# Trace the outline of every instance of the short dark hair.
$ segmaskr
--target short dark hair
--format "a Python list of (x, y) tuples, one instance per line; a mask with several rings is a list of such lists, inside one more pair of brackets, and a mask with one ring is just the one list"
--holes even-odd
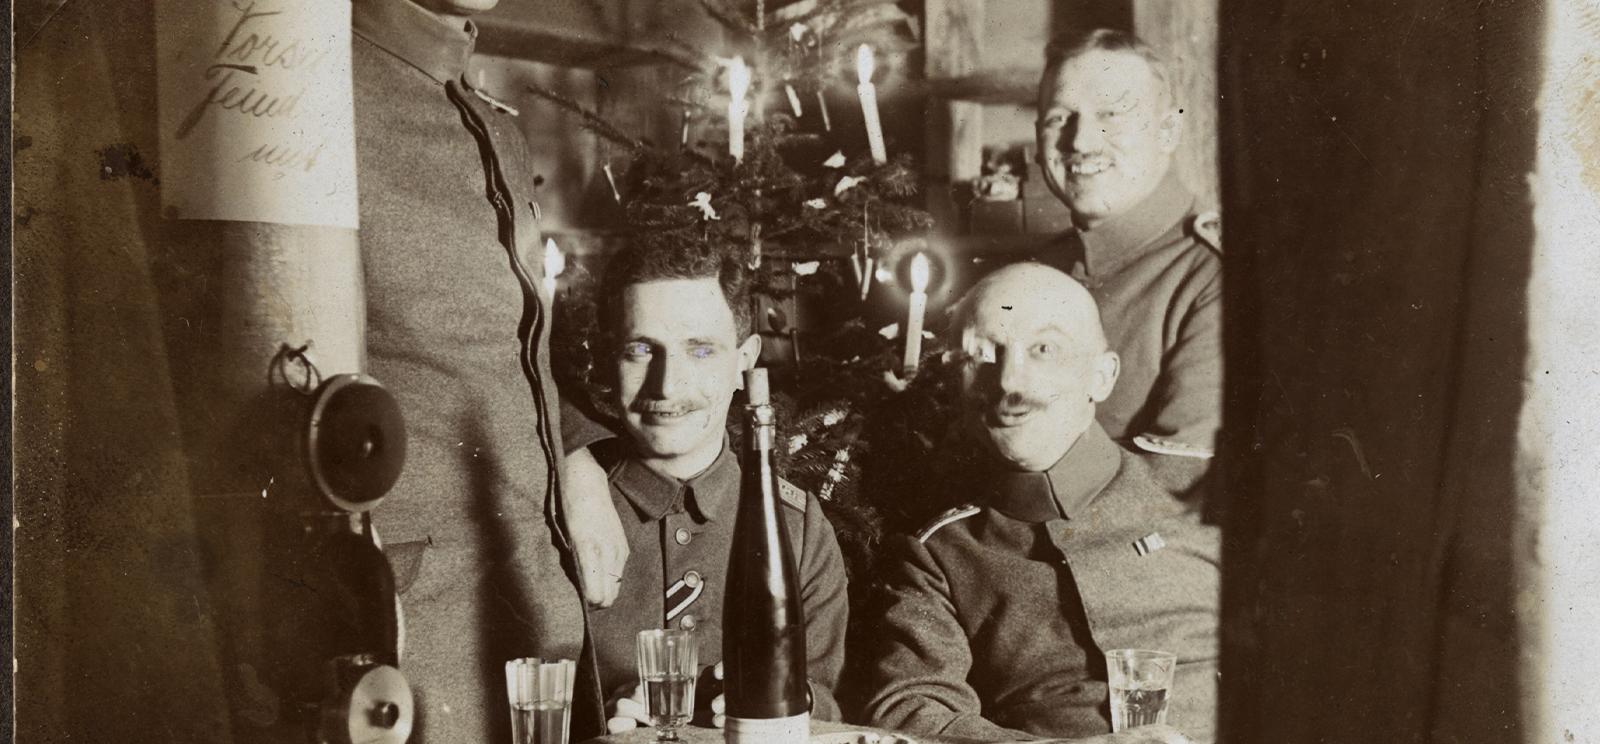
[(1146, 61), (1169, 100), (1174, 100), (1176, 95), (1166, 62), (1152, 47), (1131, 32), (1105, 28), (1087, 30), (1067, 31), (1055, 36), (1047, 46), (1045, 52), (1045, 65), (1041, 80), (1041, 92), (1045, 82), (1050, 80), (1060, 66), (1068, 60), (1092, 51), (1121, 51), (1133, 53)]
[(743, 252), (681, 234), (669, 233), (637, 235), (625, 246), (612, 255), (603, 271), (598, 306), (598, 323), (601, 337), (614, 348), (622, 323), (621, 310), (623, 292), (628, 286), (651, 281), (677, 279), (716, 279), (733, 316), (737, 340), (741, 342), (752, 334), (751, 279)]

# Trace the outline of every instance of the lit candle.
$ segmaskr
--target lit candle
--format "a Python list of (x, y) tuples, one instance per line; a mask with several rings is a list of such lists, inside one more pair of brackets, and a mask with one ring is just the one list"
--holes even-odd
[(903, 364), (903, 376), (908, 378), (916, 374), (919, 367), (922, 341), (922, 332), (927, 300), (926, 288), (929, 282), (929, 263), (925, 254), (917, 253), (913, 258), (910, 265), (911, 292), (906, 331)]
[[(791, 24), (789, 31), (790, 42), (792, 49), (803, 55), (805, 51), (805, 38), (810, 29), (802, 23)], [(803, 111), (799, 96), (793, 85), (786, 83), (784, 87), (792, 110), (796, 118), (803, 117)]]
[(870, 79), (876, 66), (871, 46), (862, 43), (857, 52), (858, 91), (872, 157), (876, 164), (886, 164), (887, 158), (875, 89)]
[(543, 287), (552, 307), (555, 302), (555, 293), (558, 276), (564, 271), (565, 265), (564, 255), (558, 248), (552, 239), (547, 238), (544, 247), (544, 272)]
[(744, 153), (744, 124), (749, 109), (745, 97), (751, 82), (750, 70), (741, 57), (735, 57), (728, 64), (728, 79), (730, 98), (728, 111), (729, 153), (736, 160), (742, 161)]
[(618, 189), (610, 163), (603, 164), (603, 172), (607, 180), (614, 197), (615, 202), (620, 205), (621, 201), (620, 193)]

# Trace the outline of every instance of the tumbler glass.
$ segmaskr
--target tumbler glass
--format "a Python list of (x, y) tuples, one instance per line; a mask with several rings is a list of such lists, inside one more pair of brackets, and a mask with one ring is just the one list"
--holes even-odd
[(569, 735), (570, 713), (576, 664), (571, 660), (542, 660), (538, 658), (519, 658), (506, 662), (507, 690), (512, 722), (513, 744), (567, 744)]
[(1163, 651), (1132, 649), (1117, 649), (1106, 652), (1112, 731), (1117, 732), (1144, 725), (1165, 723), (1169, 700), (1177, 659), (1175, 654)]

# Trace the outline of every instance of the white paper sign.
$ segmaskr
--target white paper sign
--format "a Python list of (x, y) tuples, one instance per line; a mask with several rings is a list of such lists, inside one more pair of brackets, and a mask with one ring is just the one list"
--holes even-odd
[(165, 214), (173, 218), (249, 221), (356, 228), (358, 219), (351, 71), (351, 3), (332, 0), (157, 0), (157, 47), (162, 201)]

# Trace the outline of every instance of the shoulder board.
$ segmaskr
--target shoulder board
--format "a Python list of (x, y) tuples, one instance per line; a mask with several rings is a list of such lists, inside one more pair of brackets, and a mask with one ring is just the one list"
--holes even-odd
[(929, 539), (940, 529), (950, 524), (975, 515), (980, 512), (980, 508), (974, 505), (966, 505), (951, 509), (938, 516), (917, 532), (916, 539), (920, 542), (924, 543)]
[(1134, 445), (1141, 451), (1156, 454), (1203, 459), (1211, 459), (1214, 455), (1214, 451), (1205, 447), (1147, 435), (1138, 435), (1132, 439)]
[(779, 487), (778, 494), (781, 501), (788, 506), (802, 513), (806, 511), (807, 503), (807, 493), (802, 489), (780, 478), (778, 482)]
[(1219, 212), (1209, 211), (1194, 215), (1190, 218), (1189, 229), (1190, 234), (1206, 245), (1219, 255), (1222, 253), (1221, 235), (1222, 231), (1221, 216)]
[(519, 116), (519, 111), (510, 105), (494, 97), (478, 88), (474, 87), (470, 89), (476, 96), (486, 103), (493, 109), (501, 113), (508, 114), (514, 117)]

